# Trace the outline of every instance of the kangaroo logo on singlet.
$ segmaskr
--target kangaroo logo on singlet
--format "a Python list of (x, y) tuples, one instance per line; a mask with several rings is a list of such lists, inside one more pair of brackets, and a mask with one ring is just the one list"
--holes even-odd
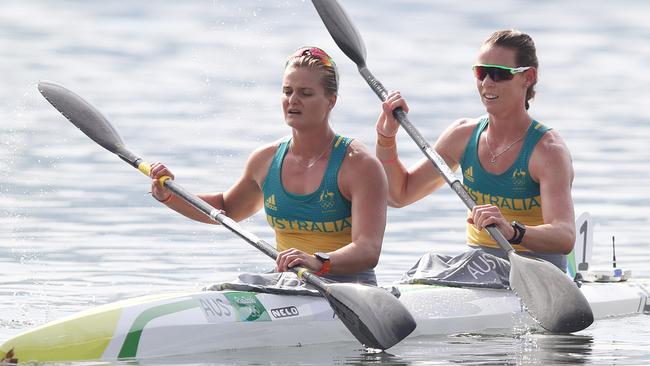
[(319, 202), (324, 212), (326, 212), (331, 210), (335, 207), (334, 193), (325, 190), (321, 192)]
[(268, 197), (265, 201), (265, 207), (271, 210), (276, 211), (277, 211), (276, 200), (275, 196), (273, 193), (272, 195)]
[(515, 169), (512, 176), (512, 181), (515, 186), (523, 186), (525, 183), (526, 172), (522, 169)]
[(466, 180), (473, 183), (474, 182), (473, 171), (473, 166), (471, 166), (465, 170), (463, 174), (465, 180)]

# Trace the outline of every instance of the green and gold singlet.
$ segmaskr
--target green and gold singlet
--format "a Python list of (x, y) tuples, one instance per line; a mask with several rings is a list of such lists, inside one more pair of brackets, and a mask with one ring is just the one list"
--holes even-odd
[(351, 202), (341, 195), (338, 186), (338, 173), (351, 139), (337, 135), (334, 140), (328, 164), (320, 186), (312, 193), (300, 195), (286, 191), (281, 181), (281, 173), (282, 163), (287, 152), (291, 139), (284, 140), (279, 146), (269, 169), (263, 185), (264, 207), (268, 223), (276, 232), (277, 249), (281, 251), (290, 248), (295, 248), (311, 254), (318, 251), (327, 252), (336, 250), (350, 243), (352, 223), (351, 218)]
[[(493, 174), (484, 170), (478, 158), (478, 142), (481, 134), (488, 125), (490, 119), (486, 117), (480, 120), (469, 141), (460, 162), (463, 175), (463, 183), (472, 198), (476, 201), (477, 205), (490, 204), (497, 206), (508, 221), (519, 221), (528, 226), (534, 226), (543, 224), (542, 209), (539, 184), (530, 177), (528, 165), (533, 149), (544, 133), (550, 129), (534, 120), (530, 124), (519, 155), (513, 164), (502, 174)], [(485, 230), (478, 231), (472, 224), (467, 224), (467, 241), (470, 246), (475, 247), (480, 246), (494, 248), (499, 248), (497, 244)], [(529, 250), (520, 245), (512, 245), (518, 251), (528, 252)]]

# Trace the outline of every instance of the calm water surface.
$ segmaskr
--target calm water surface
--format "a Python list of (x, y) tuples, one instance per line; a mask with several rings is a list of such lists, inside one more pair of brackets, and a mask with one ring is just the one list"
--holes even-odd
[[(35, 90), (38, 79), (59, 81), (92, 102), (114, 123), (130, 149), (152, 161), (163, 161), (175, 171), (178, 182), (193, 192), (225, 189), (236, 180), (251, 149), (289, 133), (280, 116), (280, 83), (285, 57), (301, 44), (319, 44), (333, 55), (341, 71), (341, 94), (332, 118), (335, 129), (373, 146), (378, 100), (358, 75), (353, 64), (337, 49), (308, 1), (289, 0), (241, 1), (31, 1), (3, 0), (0, 16), (0, 280), (0, 341), (30, 327), (104, 303), (145, 294), (200, 289), (214, 282), (229, 280), (240, 272), (265, 271), (274, 263), (221, 228), (190, 222), (162, 207), (148, 195), (148, 180), (88, 139), (53, 110)], [(609, 266), (611, 237), (616, 236), (618, 265), (632, 270), (635, 277), (649, 278), (650, 143), (650, 74), (644, 71), (650, 62), (649, 3), (642, 1), (497, 1), (492, 3), (413, 0), (347, 1), (341, 1), (363, 34), (368, 52), (368, 66), (388, 88), (400, 89), (411, 101), (411, 119), (431, 143), (453, 119), (483, 113), (469, 69), (481, 41), (495, 29), (515, 27), (534, 35), (541, 64), (537, 98), (532, 105), (533, 116), (559, 130), (572, 151), (576, 176), (573, 190), (577, 213), (588, 211), (596, 218), (594, 264)], [(513, 332), (457, 335), (408, 340), (382, 354), (369, 354), (349, 343), (313, 347), (261, 349), (189, 356), (139, 364), (310, 364), (649, 364), (649, 316), (604, 320), (572, 337)], [(464, 248), (464, 207), (447, 188), (438, 193), (404, 209), (390, 210), (383, 255), (377, 270), (381, 283), (393, 282), (426, 250), (455, 255)], [(261, 214), (243, 222), (244, 227), (270, 242), (274, 239)], [(418, 161), (421, 153), (405, 135), (399, 135), (400, 152), (407, 163)]]

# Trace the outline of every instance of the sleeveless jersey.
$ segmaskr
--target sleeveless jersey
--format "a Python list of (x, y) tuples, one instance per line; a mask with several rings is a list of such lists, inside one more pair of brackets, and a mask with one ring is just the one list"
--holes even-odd
[[(463, 184), (477, 204), (491, 204), (497, 206), (508, 221), (519, 221), (528, 226), (534, 226), (543, 224), (542, 207), (539, 184), (531, 179), (528, 167), (529, 159), (536, 144), (549, 128), (534, 120), (530, 125), (527, 132), (519, 155), (513, 164), (502, 174), (493, 174), (484, 170), (479, 160), (478, 153), (478, 144), (480, 135), (488, 125), (490, 119), (486, 117), (480, 120), (469, 140), (460, 162), (461, 169), (463, 174)], [(467, 243), (474, 248), (480, 246), (494, 248), (500, 248), (497, 244), (485, 230), (478, 231), (472, 224), (467, 224)], [(516, 251), (531, 252), (521, 245), (513, 245)]]
[(351, 235), (352, 222), (351, 217), (351, 202), (341, 195), (338, 186), (338, 173), (352, 139), (337, 135), (334, 140), (328, 164), (320, 185), (314, 192), (304, 195), (294, 194), (285, 190), (281, 180), (281, 171), (283, 160), (286, 155), (291, 137), (280, 143), (263, 184), (264, 206), (268, 224), (275, 230), (276, 236), (277, 249), (281, 251), (291, 248), (295, 248), (311, 254), (318, 251), (327, 252), (336, 250), (352, 242)]

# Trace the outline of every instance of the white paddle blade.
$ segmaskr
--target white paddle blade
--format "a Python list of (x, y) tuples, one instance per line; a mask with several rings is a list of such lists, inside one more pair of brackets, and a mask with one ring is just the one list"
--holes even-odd
[(38, 85), (38, 89), (48, 102), (54, 106), (58, 111), (85, 134), (97, 143), (106, 149), (114, 153), (119, 154), (123, 143), (121, 138), (113, 127), (103, 115), (94, 107), (80, 96), (61, 85), (50, 81), (41, 81)]
[(511, 264), (510, 277), (510, 285), (513, 290), (522, 301), (533, 318), (545, 329), (554, 333), (573, 333), (584, 329), (593, 323), (594, 318), (590, 305), (582, 293), (573, 282), (560, 270), (552, 264), (539, 259), (524, 257), (512, 252), (509, 256)]
[(416, 328), (416, 323), (411, 314), (399, 300), (386, 290), (376, 287), (347, 283), (333, 283), (327, 285), (325, 296), (338, 316), (359, 341), (368, 347), (385, 350), (398, 343), (412, 332)]
[(365, 45), (357, 29), (346, 12), (336, 0), (311, 0), (328, 31), (341, 50), (354, 62), (359, 66), (365, 65), (366, 53)]

